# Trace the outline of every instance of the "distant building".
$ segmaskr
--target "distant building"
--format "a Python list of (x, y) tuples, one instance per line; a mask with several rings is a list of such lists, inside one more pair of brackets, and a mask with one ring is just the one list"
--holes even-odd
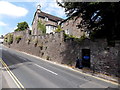
[(0, 43), (3, 43), (4, 42), (4, 38), (2, 34), (0, 37)]
[(35, 12), (33, 21), (32, 22), (32, 35), (40, 35), (41, 33), (37, 28), (38, 21), (41, 20), (44, 24), (45, 22), (46, 29), (46, 33), (49, 33), (54, 32), (54, 31), (57, 27), (62, 20), (63, 22), (63, 19), (49, 14), (42, 11), (41, 11), (40, 7), (42, 6), (38, 5), (37, 8), (36, 12)]

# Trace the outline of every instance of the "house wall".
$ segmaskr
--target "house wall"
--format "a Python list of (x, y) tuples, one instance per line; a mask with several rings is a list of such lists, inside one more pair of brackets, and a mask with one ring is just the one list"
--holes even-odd
[(52, 32), (54, 33), (54, 31), (55, 31), (57, 27), (49, 25), (46, 25), (46, 33), (48, 33), (48, 34)]
[[(49, 25), (50, 23), (51, 27), (51, 29), (50, 29), (46, 28), (47, 33), (53, 32), (53, 31), (52, 29), (51, 31), (52, 27), (56, 28), (57, 24), (58, 26), (57, 22), (49, 20), (49, 17), (47, 22), (44, 18), (38, 17), (38, 14), (40, 13), (36, 13), (36, 15), (35, 15), (32, 27), (32, 34), (35, 35), (40, 35), (42, 33), (38, 30), (37, 29), (38, 20), (41, 20), (43, 24), (44, 22), (45, 25)], [(54, 30), (55, 30), (55, 29), (54, 29)]]
[[(116, 43), (115, 46), (116, 47), (108, 47), (106, 39), (99, 39), (92, 41), (88, 39), (86, 39), (80, 42), (75, 41), (77, 40), (71, 39), (65, 39), (64, 36), (64, 32), (57, 33), (51, 34), (42, 35), (38, 36), (30, 35), (28, 31), (24, 31), (24, 32), (17, 33), (13, 33), (14, 35), (14, 37), (20, 35), (24, 35), (18, 44), (15, 40), (15, 38), (12, 44), (8, 47), (12, 48), (25, 52), (38, 56), (42, 58), (44, 58), (48, 60), (63, 64), (66, 64), (71, 66), (75, 66), (76, 61), (76, 57), (82, 58), (82, 49), (90, 49), (90, 69), (94, 71), (110, 75), (117, 76), (119, 77), (120, 73), (120, 67), (119, 69), (120, 61), (120, 42)], [(4, 45), (8, 46), (7, 42), (6, 44), (5, 42)], [(38, 40), (37, 42), (36, 44), (36, 40)]]
[(32, 28), (32, 35), (37, 35), (38, 33), (37, 27), (38, 19), (38, 14), (36, 13), (33, 21)]
[(55, 30), (57, 26), (57, 22), (56, 22), (49, 20), (49, 17), (47, 22), (45, 19), (41, 18), (38, 19), (41, 20), (46, 26), (46, 33), (50, 33), (55, 31), (53, 30)]
[(67, 34), (72, 35), (77, 37), (81, 37), (84, 33), (85, 32), (81, 30), (83, 29), (78, 29), (77, 25), (80, 24), (80, 23), (82, 19), (83, 18), (77, 18), (79, 19), (75, 20), (76, 17), (72, 19), (70, 19), (62, 23), (63, 25), (62, 24), (62, 29), (66, 31), (64, 32), (67, 32)]

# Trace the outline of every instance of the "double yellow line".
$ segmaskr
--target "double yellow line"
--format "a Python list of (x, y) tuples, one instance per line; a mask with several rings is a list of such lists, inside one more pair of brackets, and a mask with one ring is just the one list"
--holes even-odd
[(20, 90), (26, 90), (24, 87), (17, 78), (11, 71), (4, 61), (0, 58), (0, 61), (10, 76), (17, 86)]

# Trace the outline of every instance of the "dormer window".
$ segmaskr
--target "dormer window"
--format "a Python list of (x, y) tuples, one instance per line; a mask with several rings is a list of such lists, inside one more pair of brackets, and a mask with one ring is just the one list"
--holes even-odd
[(48, 19), (49, 18), (45, 17), (45, 21), (48, 21)]

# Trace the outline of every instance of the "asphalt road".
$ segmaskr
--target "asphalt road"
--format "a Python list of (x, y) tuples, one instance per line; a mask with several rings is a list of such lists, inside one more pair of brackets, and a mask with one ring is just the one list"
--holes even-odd
[[(64, 67), (47, 62), (23, 53), (21, 53), (15, 50), (7, 48), (3, 46), (0, 48), (0, 49), (2, 52), (2, 60), (6, 63), (10, 70), (19, 81), (20, 84), (25, 88), (118, 88), (118, 86), (112, 83), (109, 83), (92, 77), (88, 76), (85, 75), (74, 71)], [(12, 82), (15, 80), (11, 81), (10, 80), (10, 79), (6, 81), (8, 82)], [(9, 75), (8, 76), (4, 76), (4, 77), (8, 77)], [(4, 75), (6, 75), (5, 73)]]

